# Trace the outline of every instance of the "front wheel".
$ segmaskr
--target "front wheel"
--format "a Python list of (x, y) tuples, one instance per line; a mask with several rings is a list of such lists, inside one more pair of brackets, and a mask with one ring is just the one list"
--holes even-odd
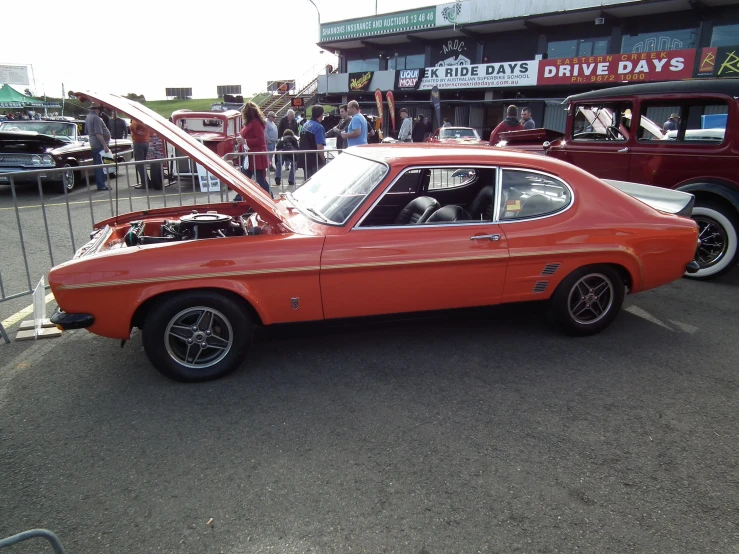
[(61, 191), (62, 193), (71, 191), (74, 187), (76, 183), (76, 173), (73, 168), (75, 167), (69, 163), (65, 163), (63, 167), (64, 170), (61, 174)]
[(625, 284), (623, 278), (614, 268), (604, 265), (595, 265), (581, 268), (573, 272), (564, 279), (557, 288), (551, 299), (550, 315), (554, 323), (566, 334), (577, 336), (592, 335), (605, 329), (617, 316), (623, 303), (625, 294)]
[(715, 202), (706, 202), (693, 207), (692, 217), (698, 224), (701, 243), (696, 252), (695, 260), (699, 266), (699, 270), (695, 273), (685, 275), (694, 279), (708, 279), (716, 277), (730, 270), (739, 260), (737, 249), (737, 230), (739, 226), (739, 219), (732, 209)]
[(146, 319), (142, 333), (143, 343), (147, 356), (156, 369), (169, 378), (184, 382), (197, 382), (219, 378), (231, 372), (242, 362), (252, 338), (252, 326), (248, 316), (239, 304), (219, 293), (210, 291), (194, 291), (177, 294), (165, 299), (153, 308)]

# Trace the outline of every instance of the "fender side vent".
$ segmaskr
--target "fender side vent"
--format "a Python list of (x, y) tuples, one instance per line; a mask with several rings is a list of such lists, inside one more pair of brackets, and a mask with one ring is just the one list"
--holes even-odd
[(544, 268), (541, 273), (542, 276), (547, 276), (552, 275), (557, 271), (561, 264), (559, 263), (556, 263), (552, 264), (547, 264)]
[(543, 292), (547, 289), (549, 282), (547, 281), (537, 281), (534, 286), (533, 291), (535, 293), (539, 293)]

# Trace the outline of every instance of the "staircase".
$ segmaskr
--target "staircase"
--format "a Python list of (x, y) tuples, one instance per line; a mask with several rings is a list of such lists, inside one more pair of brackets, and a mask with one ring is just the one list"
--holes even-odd
[[(293, 98), (303, 98), (303, 104), (307, 107), (314, 98), (316, 94), (318, 81), (318, 76), (324, 74), (326, 70), (326, 66), (322, 65), (316, 65), (305, 73), (301, 78), (296, 80), (295, 92), (275, 93), (263, 92), (258, 95), (261, 99), (258, 104), (262, 112), (266, 115), (269, 111), (274, 111), (278, 119), (286, 114), (287, 110), (291, 108)], [(337, 67), (333, 72), (339, 72)]]

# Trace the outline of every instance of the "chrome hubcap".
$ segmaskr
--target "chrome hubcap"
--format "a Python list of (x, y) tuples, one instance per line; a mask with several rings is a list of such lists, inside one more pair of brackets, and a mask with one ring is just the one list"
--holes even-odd
[(728, 248), (728, 241), (724, 228), (714, 220), (710, 218), (702, 216), (694, 217), (694, 218), (699, 227), (699, 238), (701, 242), (700, 246), (696, 249), (695, 261), (703, 268), (709, 267), (719, 262), (724, 256)]
[[(71, 170), (67, 170), (62, 173), (62, 177), (64, 185), (67, 189), (72, 189), (74, 186), (74, 172)], [(68, 165), (64, 167), (72, 167)]]
[(178, 363), (189, 368), (202, 369), (210, 367), (218, 363), (226, 356), (232, 347), (234, 338), (231, 325), (227, 318), (220, 312), (214, 309), (206, 307), (193, 307), (182, 311), (171, 319), (165, 331), (165, 343), (168, 354)]
[(612, 282), (605, 275), (595, 273), (584, 276), (576, 282), (570, 291), (568, 299), (568, 308), (570, 317), (578, 323), (585, 325), (594, 323), (602, 319), (609, 311), (613, 302), (614, 294), (614, 288)]

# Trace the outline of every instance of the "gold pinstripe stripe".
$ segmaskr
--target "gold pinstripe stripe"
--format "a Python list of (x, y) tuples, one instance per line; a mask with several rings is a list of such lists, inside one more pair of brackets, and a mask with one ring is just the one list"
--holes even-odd
[(305, 267), (268, 269), (244, 271), (209, 273), (147, 278), (112, 281), (98, 282), (74, 285), (67, 285), (59, 287), (64, 290), (90, 288), (118, 286), (122, 286), (134, 284), (141, 284), (178, 281), (194, 279), (233, 277), (266, 274), (296, 272), (317, 271), (321, 268), (318, 266), (307, 266)]
[(502, 252), (484, 256), (471, 256), (447, 258), (438, 258), (402, 261), (374, 262), (370, 262), (355, 264), (326, 265), (320, 268), (323, 270), (346, 269), (368, 267), (382, 267), (404, 265), (429, 264), (476, 260), (493, 259), (508, 257), (507, 251), (500, 251)]
[(606, 247), (587, 248), (560, 250), (549, 250), (514, 252), (510, 253), (504, 250), (483, 256), (476, 255), (472, 256), (379, 262), (371, 262), (317, 266), (312, 266), (241, 271), (196, 274), (97, 282), (81, 284), (60, 286), (60, 290), (66, 290), (122, 286), (137, 284), (145, 284), (200, 279), (234, 277), (286, 273), (364, 268), (427, 264), (433, 264), (481, 260), (489, 260), (509, 257), (513, 258), (543, 256), (565, 255), (587, 253), (596, 253), (606, 251), (622, 251), (629, 254), (636, 259), (641, 268), (641, 260), (629, 249), (621, 247), (610, 248)]

